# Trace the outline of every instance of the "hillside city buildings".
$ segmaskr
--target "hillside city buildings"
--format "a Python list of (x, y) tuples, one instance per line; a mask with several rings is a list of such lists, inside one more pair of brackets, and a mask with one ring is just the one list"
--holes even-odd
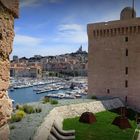
[(83, 51), (82, 52), (82, 47), (80, 47), (79, 50), (74, 53), (62, 55), (54, 56), (49, 56), (43, 57), (39, 55), (35, 55), (34, 57), (28, 59), (24, 57), (19, 59), (18, 56), (13, 56), (13, 61), (12, 59), (11, 64), (10, 73), (11, 77), (25, 77), (40, 78), (44, 78), (48, 75), (50, 74), (50, 77), (54, 72), (57, 76), (60, 74), (62, 74), (72, 76), (86, 76), (87, 74), (87, 65), (88, 61), (87, 52)]
[(135, 108), (140, 109), (140, 95), (139, 97), (140, 91), (140, 45), (139, 47), (140, 41), (140, 18), (136, 17), (136, 13), (134, 9), (130, 7), (125, 7), (121, 12), (120, 16), (120, 20), (105, 22), (98, 23), (88, 24), (88, 37), (89, 41), (88, 74), (88, 89), (89, 95), (95, 95), (98, 97), (118, 97), (127, 102), (127, 104)]

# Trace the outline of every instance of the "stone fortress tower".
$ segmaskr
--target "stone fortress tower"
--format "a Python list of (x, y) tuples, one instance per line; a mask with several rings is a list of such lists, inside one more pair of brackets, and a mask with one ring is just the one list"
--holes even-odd
[(88, 24), (87, 28), (88, 32), (89, 47), (89, 51), (88, 66), (89, 66), (88, 73), (88, 93), (90, 96), (95, 95), (98, 97), (118, 97), (125, 101), (127, 98), (127, 103), (133, 107), (140, 110), (140, 18), (136, 17), (136, 13), (134, 9), (130, 7), (125, 7), (121, 12), (120, 16), (120, 20), (105, 22), (100, 23)]
[(12, 109), (12, 103), (8, 96), (7, 90), (9, 86), (9, 71), (10, 67), (9, 56), (12, 51), (12, 47), (14, 38), (14, 19), (17, 18), (18, 18), (19, 5), (19, 1), (17, 0), (0, 0), (0, 140), (8, 140), (9, 128), (7, 124), (7, 123), (11, 115)]

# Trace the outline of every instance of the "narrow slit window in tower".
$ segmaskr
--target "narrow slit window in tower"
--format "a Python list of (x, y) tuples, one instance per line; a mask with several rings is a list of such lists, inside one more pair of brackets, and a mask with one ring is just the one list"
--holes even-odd
[(129, 81), (125, 80), (125, 85), (126, 89), (128, 86), (128, 82)]
[(125, 74), (128, 75), (128, 67), (126, 67), (125, 70)]
[(125, 42), (128, 42), (128, 37), (125, 37)]
[(126, 49), (126, 56), (128, 56), (128, 49)]

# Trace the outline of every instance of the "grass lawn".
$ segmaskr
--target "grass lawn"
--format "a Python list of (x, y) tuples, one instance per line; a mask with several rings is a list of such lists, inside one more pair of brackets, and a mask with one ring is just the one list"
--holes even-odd
[(95, 114), (96, 116), (97, 122), (93, 124), (89, 124), (81, 123), (79, 121), (79, 117), (68, 119), (64, 120), (63, 127), (64, 130), (75, 129), (76, 131), (76, 140), (132, 140), (133, 135), (136, 127), (136, 122), (133, 120), (129, 120), (131, 124), (132, 128), (130, 129), (123, 130), (118, 127), (114, 125), (112, 125), (112, 122), (116, 116), (118, 116), (119, 115), (114, 112), (108, 111), (103, 111), (105, 112), (100, 112)]

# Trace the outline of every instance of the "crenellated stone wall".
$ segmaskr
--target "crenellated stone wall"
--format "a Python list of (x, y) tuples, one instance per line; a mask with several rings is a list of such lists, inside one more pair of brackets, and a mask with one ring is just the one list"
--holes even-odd
[[(12, 52), (13, 40), (14, 40), (14, 36), (16, 35), (14, 34), (14, 18), (17, 17), (18, 15), (15, 14), (16, 12), (13, 11), (12, 13), (12, 10), (13, 8), (11, 7), (12, 6), (12, 3), (16, 5), (15, 7), (18, 6), (18, 0), (7, 0), (7, 1), (4, 1), (4, 4), (3, 1), (0, 0), (0, 140), (7, 140), (8, 139), (8, 134), (9, 134), (9, 127), (8, 126), (7, 123), (10, 118), (11, 115), (11, 112), (12, 112), (12, 101), (9, 99), (7, 91), (9, 86), (9, 69), (10, 69), (10, 60), (9, 60), (9, 56), (11, 53)], [(10, 6), (12, 9), (9, 8), (9, 9), (7, 7)], [(16, 9), (18, 11), (18, 9)]]

